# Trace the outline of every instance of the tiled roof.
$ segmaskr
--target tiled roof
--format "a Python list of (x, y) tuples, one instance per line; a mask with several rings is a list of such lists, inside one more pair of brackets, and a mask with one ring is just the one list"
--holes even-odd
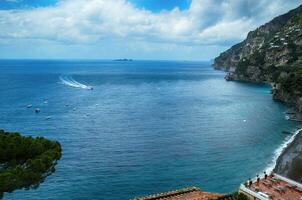
[(162, 193), (157, 194), (133, 199), (136, 200), (180, 200), (216, 200), (217, 198), (225, 196), (223, 194), (213, 193), (204, 192), (200, 190), (201, 189), (194, 187), (190, 187), (192, 188), (187, 188), (179, 190), (178, 190)]

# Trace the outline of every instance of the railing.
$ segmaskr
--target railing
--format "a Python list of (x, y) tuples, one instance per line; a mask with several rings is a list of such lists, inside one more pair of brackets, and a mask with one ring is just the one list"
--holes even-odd
[(292, 185), (294, 185), (301, 189), (302, 191), (302, 184), (301, 184), (297, 182), (282, 176), (278, 174), (275, 174), (274, 172), (274, 177), (275, 177)]
[(240, 190), (250, 195), (259, 199), (260, 200), (270, 200), (267, 198), (262, 196), (256, 192), (253, 191), (246, 187), (242, 184), (240, 186)]

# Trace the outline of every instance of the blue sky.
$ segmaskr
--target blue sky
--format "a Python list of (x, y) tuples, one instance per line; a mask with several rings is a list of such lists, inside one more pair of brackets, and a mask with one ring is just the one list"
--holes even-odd
[(186, 60), (206, 60), (211, 59), (232, 45), (244, 39), (249, 31), (285, 12), (296, 7), (300, 4), (300, 0), (192, 0), (0, 0), (0, 58), (29, 58), (70, 59), (74, 58), (85, 59), (107, 59), (120, 58), (149, 59)]
[(176, 7), (177, 7), (182, 10), (188, 9), (190, 7), (191, 1), (192, 0), (131, 0), (132, 4), (133, 2), (137, 7), (144, 8), (148, 10), (150, 10), (154, 12), (159, 12), (162, 10), (170, 10)]
[(56, 0), (0, 0), (0, 9), (24, 9), (32, 7), (36, 7), (47, 6), (55, 4), (58, 1)]
[[(154, 12), (159, 12), (162, 10), (170, 10), (176, 7), (177, 7), (182, 10), (187, 9), (188, 9), (191, 3), (191, 0), (128, 0), (132, 3), (137, 7), (153, 11)], [(41, 7), (50, 6), (55, 4), (59, 1), (57, 0), (1, 0), (0, 3), (0, 9), (23, 9), (35, 7)]]

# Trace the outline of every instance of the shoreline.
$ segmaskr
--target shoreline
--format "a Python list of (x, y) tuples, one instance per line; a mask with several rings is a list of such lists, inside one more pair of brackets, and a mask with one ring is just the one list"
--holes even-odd
[[(285, 138), (281, 145), (274, 151), (274, 155), (271, 161), (268, 165), (264, 170), (268, 173), (276, 173), (293, 180), (302, 183), (302, 128), (298, 128), (294, 133)], [(302, 122), (302, 114), (297, 111), (294, 107), (290, 106), (287, 102), (280, 99), (275, 99), (273, 95), (273, 99), (276, 101), (280, 101), (286, 105), (289, 106), (289, 110), (285, 114), (285, 116), (288, 120), (298, 122)], [(267, 82), (256, 82), (249, 80), (245, 80), (237, 79), (232, 76), (230, 76), (230, 72), (227, 72), (225, 76), (225, 81), (234, 81), (238, 82), (242, 81), (247, 83), (266, 84), (270, 85), (272, 88), (272, 95), (274, 88), (271, 83)]]
[(274, 172), (281, 175), (289, 178), (295, 181), (300, 182), (302, 181), (302, 150), (302, 129), (298, 129), (295, 133), (288, 141), (286, 146), (283, 149), (277, 159), (273, 171)]
[[(269, 173), (273, 172), (289, 178), (298, 182), (302, 183), (302, 128), (298, 128), (294, 133), (285, 138), (282, 144), (274, 151), (274, 155), (271, 162), (264, 170)], [(288, 120), (298, 122), (302, 122), (302, 114), (291, 105), (287, 102), (281, 99), (274, 98), (274, 88), (272, 83), (266, 82), (256, 82), (249, 80), (241, 80), (240, 78), (236, 77), (232, 74), (226, 70), (225, 81), (234, 81), (239, 82), (241, 81), (249, 83), (263, 84), (267, 84), (271, 86), (273, 99), (276, 101), (280, 101), (289, 107), (288, 111), (285, 114), (285, 116)]]
[(278, 148), (274, 151), (274, 155), (272, 160), (270, 164), (265, 168), (265, 171), (269, 173), (274, 172), (278, 173), (276, 171), (277, 166), (280, 166), (281, 158), (287, 156), (286, 152), (287, 154), (288, 149), (292, 148), (293, 144), (297, 138), (298, 137), (302, 135), (302, 128), (298, 129), (297, 129), (293, 135), (288, 136)]

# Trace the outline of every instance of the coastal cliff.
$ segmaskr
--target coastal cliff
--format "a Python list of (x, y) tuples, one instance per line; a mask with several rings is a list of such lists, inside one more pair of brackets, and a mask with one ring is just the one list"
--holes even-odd
[[(247, 38), (240, 43), (235, 45), (228, 50), (220, 54), (214, 61), (213, 67), (218, 70), (223, 70), (227, 72), (225, 79), (229, 81), (245, 81), (259, 83), (266, 83), (272, 85), (272, 95), (274, 100), (282, 101), (292, 107), (294, 110), (288, 113), (290, 119), (294, 120), (301, 121), (302, 111), (302, 5), (297, 8), (292, 10), (287, 13), (276, 18), (253, 31), (249, 32)], [(287, 146), (279, 157), (275, 167), (274, 172), (290, 178), (297, 181), (302, 182), (302, 148), (302, 132), (300, 131), (296, 136), (292, 143)]]
[[(279, 100), (286, 103), (294, 108), (298, 113), (302, 113), (302, 5), (297, 8), (287, 13), (276, 18), (255, 30), (250, 32), (245, 40), (240, 43), (235, 45), (228, 50), (220, 54), (214, 61), (213, 65), (215, 69), (227, 71), (226, 80), (237, 80), (261, 83), (266, 83), (271, 84), (273, 97), (275, 100)], [(291, 116), (295, 119), (296, 119), (296, 116)]]
[(294, 138), (292, 142), (286, 147), (278, 158), (276, 164), (274, 171), (275, 172), (279, 174), (287, 177), (298, 182), (302, 182), (302, 153), (301, 155), (302, 149), (302, 131), (300, 130)]

